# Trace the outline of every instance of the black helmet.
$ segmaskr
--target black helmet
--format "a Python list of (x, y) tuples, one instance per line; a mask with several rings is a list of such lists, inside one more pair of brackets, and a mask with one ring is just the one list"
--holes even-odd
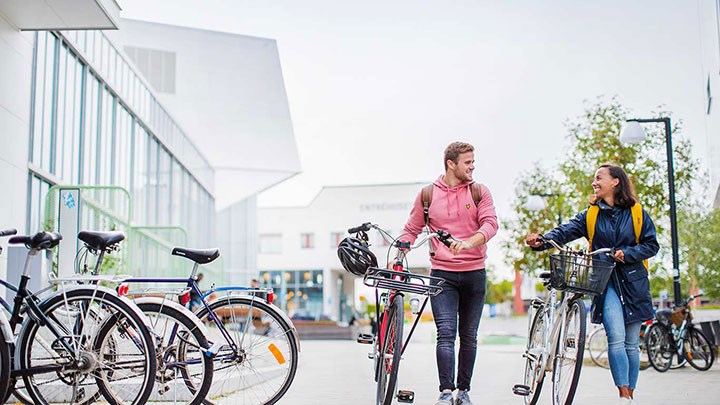
[(377, 260), (375, 255), (370, 251), (368, 243), (361, 239), (353, 237), (346, 237), (338, 245), (337, 253), (341, 263), (346, 270), (351, 273), (362, 277), (367, 271), (369, 267), (377, 267)]

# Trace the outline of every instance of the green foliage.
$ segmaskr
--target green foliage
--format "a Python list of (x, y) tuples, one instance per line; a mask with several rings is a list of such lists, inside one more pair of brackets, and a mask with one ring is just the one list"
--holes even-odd
[(720, 238), (720, 210), (716, 209), (708, 212), (680, 212), (678, 216), (679, 230), (679, 235), (682, 242), (680, 246), (680, 255), (683, 280), (681, 286), (686, 287), (692, 285), (703, 290), (704, 296), (711, 299), (720, 299)]
[(486, 289), (485, 304), (496, 304), (504, 302), (512, 299), (512, 295), (513, 283), (507, 280), (501, 280), (498, 282), (493, 281), (489, 277), (486, 285)]
[[(528, 233), (544, 233), (554, 228), (559, 214), (565, 219), (581, 211), (588, 207), (588, 198), (592, 193), (591, 183), (598, 166), (607, 162), (624, 168), (634, 183), (640, 202), (653, 220), (657, 229), (661, 252), (656, 259), (651, 260), (651, 272), (665, 278), (670, 272), (662, 269), (662, 258), (670, 257), (669, 204), (664, 124), (643, 124), (648, 139), (639, 145), (624, 145), (619, 139), (621, 127), (630, 114), (615, 98), (608, 100), (600, 99), (587, 106), (585, 112), (575, 120), (566, 123), (568, 144), (566, 153), (557, 166), (550, 169), (544, 168), (537, 162), (530, 171), (521, 174), (517, 182), (514, 209), (517, 219), (504, 222), (504, 226), (510, 233), (510, 238), (505, 244), (506, 262), (514, 268), (527, 272), (547, 267), (546, 255), (531, 252), (523, 242)], [(697, 209), (702, 198), (692, 187), (699, 178), (699, 163), (691, 157), (691, 143), (681, 137), (681, 123), (675, 121), (672, 130), (676, 199), (678, 203), (678, 212)], [(528, 197), (534, 194), (556, 194), (546, 198), (548, 206), (542, 211), (530, 211), (525, 208)], [(672, 117), (668, 111), (658, 110), (654, 115), (658, 117)], [(579, 246), (585, 246), (587, 241), (578, 241)]]

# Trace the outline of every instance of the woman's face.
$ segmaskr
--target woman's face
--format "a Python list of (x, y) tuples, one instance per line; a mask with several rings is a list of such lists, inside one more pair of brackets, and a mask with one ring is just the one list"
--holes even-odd
[(599, 199), (607, 201), (607, 197), (611, 197), (614, 196), (614, 192), (619, 183), (619, 179), (615, 178), (611, 176), (608, 168), (601, 168), (596, 171), (593, 183), (592, 184), (595, 196)]

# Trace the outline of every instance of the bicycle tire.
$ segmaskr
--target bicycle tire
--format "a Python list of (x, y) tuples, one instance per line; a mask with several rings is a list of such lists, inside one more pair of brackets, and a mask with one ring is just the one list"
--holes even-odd
[[(544, 381), (545, 373), (545, 368), (541, 363), (539, 369), (536, 365), (538, 358), (533, 359), (529, 354), (533, 349), (542, 348), (543, 342), (543, 336), (544, 320), (543, 318), (544, 308), (539, 308), (533, 318), (528, 336), (527, 351), (523, 384), (529, 387), (530, 391), (529, 395), (523, 397), (525, 405), (534, 405), (538, 402)], [(537, 349), (535, 355), (542, 357), (542, 353), (537, 353)]]
[[(173, 370), (165, 368), (165, 363), (171, 360), (179, 364), (176, 368), (188, 390), (187, 392), (181, 392), (181, 399), (185, 402), (184, 397), (190, 396), (188, 405), (198, 405), (202, 403), (210, 389), (213, 377), (213, 359), (205, 354), (208, 344), (206, 336), (186, 314), (170, 306), (148, 302), (136, 304), (149, 317), (151, 326), (157, 337), (156, 349), (162, 349), (162, 356), (157, 356), (161, 360), (157, 368), (156, 383), (166, 383)], [(161, 325), (162, 320), (156, 314), (161, 315), (177, 322), (175, 325), (169, 325), (166, 320), (165, 325)], [(189, 362), (197, 363), (191, 372), (188, 368)], [(194, 350), (193, 358), (189, 360), (187, 355)], [(177, 396), (179, 388), (175, 387), (172, 394)], [(172, 345), (169, 341), (170, 337), (174, 339)], [(176, 336), (168, 336), (174, 331)], [(177, 373), (171, 380), (177, 379)]]
[(604, 327), (599, 327), (591, 333), (587, 341), (587, 346), (590, 357), (593, 363), (597, 366), (602, 368), (609, 369), (607, 337)]
[(223, 398), (222, 404), (274, 404), (286, 393), (293, 381), (297, 370), (299, 348), (294, 332), (294, 327), (280, 314), (279, 310), (262, 300), (248, 296), (226, 296), (209, 303), (212, 314), (222, 321), (226, 330), (239, 350), (237, 359), (232, 349), (212, 320), (204, 305), (195, 314), (206, 325), (208, 332), (208, 344), (212, 346), (220, 342), (224, 343), (213, 358), (214, 364), (214, 377), (207, 399)]
[(586, 323), (586, 311), (584, 303), (580, 300), (574, 300), (570, 304), (566, 313), (565, 324), (561, 327), (560, 338), (557, 343), (557, 350), (553, 365), (553, 403), (571, 405), (577, 388), (582, 366), (585, 345)]
[(11, 390), (10, 384), (11, 366), (11, 359), (10, 348), (12, 343), (6, 342), (6, 339), (12, 339), (12, 335), (8, 337), (4, 336), (4, 332), (0, 332), (0, 398), (6, 398)]
[[(89, 387), (99, 390), (108, 403), (115, 404), (123, 403), (142, 404), (146, 403), (152, 391), (156, 369), (154, 342), (137, 307), (128, 301), (122, 299), (109, 290), (79, 287), (63, 292), (55, 293), (38, 305), (57, 330), (65, 334), (61, 339), (67, 339), (76, 351), (87, 355), (88, 363), (93, 365), (92, 369), (73, 372), (64, 370), (54, 372), (63, 384), (50, 384), (54, 381), (36, 381), (35, 377), (42, 374), (34, 374), (23, 376), (24, 382), (29, 395), (37, 405), (49, 403), (46, 396), (54, 402), (68, 396), (68, 387), (72, 384), (69, 394), (71, 402), (82, 401), (84, 396), (93, 397), (97, 392), (88, 395), (84, 392)], [(39, 332), (47, 329), (46, 325), (41, 325), (28, 314), (18, 336), (19, 343), (16, 352), (20, 368), (28, 370), (33, 368), (34, 343), (38, 337)], [(107, 352), (108, 334), (98, 339), (98, 334), (84, 335), (87, 330), (99, 332), (109, 323), (116, 324), (122, 321), (132, 334), (119, 335), (127, 344), (121, 348), (115, 347), (109, 355)], [(112, 379), (116, 377), (120, 377), (118, 363), (111, 365), (104, 364), (103, 360), (116, 360), (122, 348), (132, 350), (131, 356), (140, 358), (143, 363), (123, 362), (131, 372), (139, 372), (134, 376)], [(96, 308), (107, 316), (97, 319), (88, 327), (87, 318), (90, 308)], [(118, 386), (127, 390), (117, 394), (109, 385), (114, 382), (121, 382)], [(52, 349), (59, 354), (64, 350), (57, 338), (51, 344), (58, 344)], [(59, 389), (59, 391), (48, 393), (40, 391), (42, 386)], [(66, 362), (73, 357), (66, 352), (66, 357), (58, 356)], [(40, 352), (38, 363), (45, 359)], [(65, 319), (69, 324), (59, 324)], [(41, 343), (38, 351), (45, 348)], [(76, 330), (79, 324), (81, 329)]]
[(690, 350), (689, 351), (684, 348), (683, 353), (684, 356), (692, 367), (700, 371), (705, 371), (711, 368), (715, 359), (715, 349), (713, 345), (705, 335), (699, 330), (693, 327), (687, 328), (688, 336), (685, 343)]
[(675, 345), (668, 329), (660, 323), (654, 323), (648, 330), (645, 337), (646, 341), (645, 345), (648, 353), (648, 359), (652, 367), (659, 372), (664, 372), (668, 370), (672, 363), (672, 359), (675, 354), (674, 347)]
[(383, 343), (380, 347), (380, 354), (379, 374), (377, 384), (376, 404), (381, 405), (390, 405), (395, 397), (395, 391), (400, 360), (402, 349), (404, 310), (403, 296), (397, 293), (394, 297), (385, 318), (384, 327), (385, 331), (379, 334)]

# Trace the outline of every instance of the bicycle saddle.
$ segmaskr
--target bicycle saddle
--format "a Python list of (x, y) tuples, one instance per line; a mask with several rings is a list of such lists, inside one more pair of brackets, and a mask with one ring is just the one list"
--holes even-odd
[(220, 256), (219, 248), (203, 249), (193, 249), (189, 248), (175, 247), (172, 252), (172, 255), (180, 256), (185, 257), (199, 264), (203, 264), (212, 262)]
[(78, 239), (85, 243), (92, 249), (100, 251), (106, 250), (109, 246), (113, 245), (125, 239), (124, 233), (120, 232), (81, 231), (78, 235)]
[(14, 236), (7, 242), (10, 244), (24, 244), (29, 249), (41, 250), (42, 249), (49, 249), (57, 246), (62, 239), (62, 235), (56, 232), (40, 232), (32, 236)]

